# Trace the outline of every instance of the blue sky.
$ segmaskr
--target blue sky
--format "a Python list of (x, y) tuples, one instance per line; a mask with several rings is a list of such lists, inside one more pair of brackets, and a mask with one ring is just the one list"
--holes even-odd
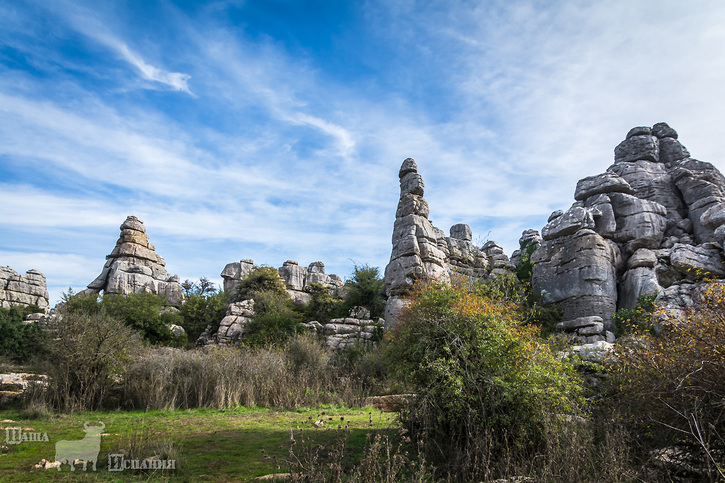
[(46, 273), (52, 305), (69, 286), (79, 291), (95, 278), (114, 245), (125, 216), (133, 214), (144, 220), (150, 239), (167, 262), (167, 269), (184, 279), (205, 276), (217, 282), (226, 263), (252, 257), (259, 264), (278, 266), (290, 258), (304, 265), (321, 259), (329, 272), (349, 277), (355, 263), (386, 266), (399, 190), (397, 172), (405, 157), (415, 157), (425, 182), (431, 221), (446, 232), (453, 223), (469, 223), (477, 241), (496, 240), (511, 254), (523, 229), (543, 227), (550, 212), (570, 206), (577, 179), (603, 172), (613, 162), (613, 150), (631, 127), (665, 121), (675, 128), (693, 156), (724, 168), (725, 3), (716, 1), (478, 1), (321, 1), (265, 0), (200, 2), (138, 1), (0, 0), (0, 262), (22, 273), (33, 267)]

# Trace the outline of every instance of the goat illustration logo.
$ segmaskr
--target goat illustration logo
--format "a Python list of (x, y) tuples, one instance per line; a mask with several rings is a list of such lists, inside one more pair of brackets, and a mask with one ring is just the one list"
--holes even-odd
[(90, 426), (87, 421), (84, 425), (84, 430), (86, 434), (83, 439), (72, 441), (61, 440), (56, 443), (56, 450), (55, 461), (62, 463), (58, 467), (59, 471), (63, 463), (67, 463), (71, 466), (71, 471), (75, 471), (74, 461), (82, 460), (83, 464), (83, 471), (86, 471), (87, 462), (91, 462), (93, 471), (96, 471), (96, 462), (100, 451), (101, 433), (105, 427), (104, 423), (100, 422), (101, 426)]

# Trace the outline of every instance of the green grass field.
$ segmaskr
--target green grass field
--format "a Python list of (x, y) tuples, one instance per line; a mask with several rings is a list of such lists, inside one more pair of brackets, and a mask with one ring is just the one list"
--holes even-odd
[[(175, 411), (91, 412), (40, 417), (36, 419), (24, 419), (18, 411), (8, 410), (0, 411), (0, 443), (4, 444), (0, 460), (0, 481), (134, 481), (159, 480), (190, 481), (252, 481), (257, 477), (278, 472), (287, 472), (290, 447), (295, 455), (301, 455), (304, 448), (331, 446), (342, 437), (346, 437), (346, 457), (351, 463), (360, 457), (369, 435), (381, 432), (396, 432), (397, 426), (395, 414), (381, 412), (372, 408), (319, 407), (284, 411), (259, 408), (227, 410), (200, 409)], [(86, 472), (78, 465), (73, 473), (67, 463), (60, 469), (31, 469), (42, 459), (55, 460), (55, 443), (60, 440), (82, 440), (86, 421), (93, 427), (105, 423), (95, 472), (89, 464)], [(139, 470), (109, 471), (109, 454), (125, 453), (127, 459), (141, 459), (157, 455), (175, 460), (175, 469), (144, 471)], [(47, 433), (47, 441), (26, 441), (16, 444), (6, 444), (7, 428), (21, 427), (26, 432)], [(324, 421), (319, 427), (313, 423)]]

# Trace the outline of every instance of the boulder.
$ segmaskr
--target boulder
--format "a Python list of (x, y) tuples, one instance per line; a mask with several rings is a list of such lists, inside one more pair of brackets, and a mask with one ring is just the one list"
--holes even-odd
[(641, 159), (658, 162), (659, 158), (659, 147), (658, 138), (651, 135), (636, 135), (628, 138), (621, 142), (615, 149), (615, 163), (623, 162), (636, 161)]

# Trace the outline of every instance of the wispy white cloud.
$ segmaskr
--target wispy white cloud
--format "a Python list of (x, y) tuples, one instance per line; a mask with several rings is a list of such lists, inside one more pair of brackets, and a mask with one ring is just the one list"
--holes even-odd
[(175, 90), (182, 91), (187, 93), (193, 95), (188, 86), (188, 80), (192, 77), (188, 74), (173, 72), (167, 72), (146, 62), (141, 56), (129, 49), (127, 45), (122, 43), (116, 39), (110, 38), (105, 38), (105, 36), (96, 36), (95, 38), (102, 41), (122, 55), (122, 57), (139, 71), (143, 78), (152, 81), (167, 85)]

